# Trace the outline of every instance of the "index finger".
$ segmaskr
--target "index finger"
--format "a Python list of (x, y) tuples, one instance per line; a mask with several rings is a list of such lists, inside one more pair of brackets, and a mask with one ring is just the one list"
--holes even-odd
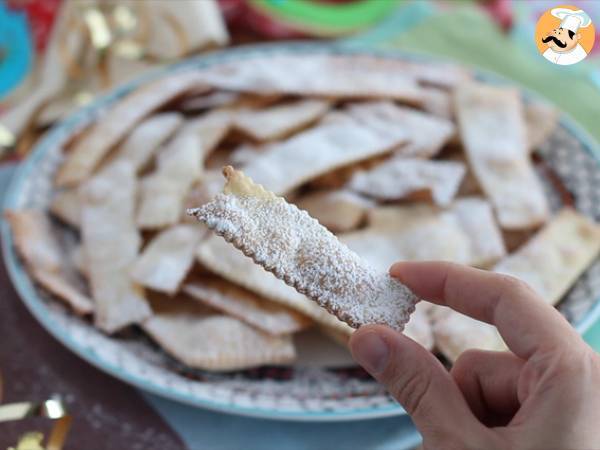
[(527, 359), (539, 349), (561, 348), (572, 343), (572, 339), (579, 339), (578, 335), (563, 317), (552, 307), (546, 303), (530, 288), (523, 282), (509, 276), (446, 262), (403, 262), (392, 265), (389, 273), (406, 285), (418, 296), (434, 303), (447, 306), (461, 313), (496, 326), (500, 334), (508, 346), (517, 356)]

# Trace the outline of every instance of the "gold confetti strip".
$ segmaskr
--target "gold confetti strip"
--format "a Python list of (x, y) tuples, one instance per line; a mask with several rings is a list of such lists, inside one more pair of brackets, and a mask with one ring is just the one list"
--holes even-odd
[(16, 139), (13, 133), (4, 125), (0, 124), (0, 158), (2, 158), (14, 150), (16, 142)]
[(35, 417), (41, 417), (56, 420), (48, 439), (46, 446), (42, 446), (44, 435), (39, 432), (26, 432), (19, 440), (16, 447), (9, 447), (9, 450), (52, 450), (61, 450), (66, 440), (67, 435), (70, 429), (72, 417), (68, 414), (63, 402), (59, 397), (53, 397), (41, 403), (29, 402), (22, 402), (0, 405), (0, 423), (4, 422), (20, 420)]
[(108, 48), (112, 41), (112, 34), (105, 17), (97, 8), (89, 8), (83, 13), (83, 18), (89, 29), (91, 41), (94, 47), (100, 50), (104, 50)]
[(3, 147), (10, 148), (14, 146), (16, 142), (16, 139), (13, 133), (5, 126), (1, 124), (0, 125), (0, 147)]

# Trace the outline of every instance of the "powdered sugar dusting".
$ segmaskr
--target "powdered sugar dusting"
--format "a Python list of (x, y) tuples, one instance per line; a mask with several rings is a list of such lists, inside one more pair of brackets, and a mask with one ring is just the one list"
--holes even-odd
[(384, 324), (402, 331), (418, 299), (402, 284), (385, 273), (374, 269), (344, 245), (331, 233), (305, 212), (279, 198), (218, 194), (212, 202), (190, 212), (264, 268), (312, 299), (342, 320), (355, 327), (370, 323)]
[(355, 173), (349, 184), (349, 188), (366, 195), (384, 200), (393, 200), (402, 199), (421, 191), (429, 191), (431, 197), (436, 204), (445, 206), (449, 204), (456, 194), (466, 171), (464, 164), (453, 161), (433, 161), (411, 158), (395, 157), (372, 169)]

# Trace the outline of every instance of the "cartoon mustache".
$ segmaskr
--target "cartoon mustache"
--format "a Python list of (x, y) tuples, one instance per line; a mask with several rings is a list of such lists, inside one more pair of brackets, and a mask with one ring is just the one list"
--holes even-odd
[(561, 48), (565, 48), (567, 44), (562, 42), (557, 38), (554, 36), (547, 36), (547, 37), (542, 39), (542, 42), (545, 43), (550, 42), (548, 41), (553, 41), (557, 46)]

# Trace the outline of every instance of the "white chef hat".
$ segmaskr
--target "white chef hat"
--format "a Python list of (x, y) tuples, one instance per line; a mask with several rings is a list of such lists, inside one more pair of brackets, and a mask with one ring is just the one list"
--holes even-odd
[(557, 18), (561, 19), (560, 27), (564, 29), (570, 30), (576, 33), (579, 28), (585, 28), (591, 24), (591, 18), (582, 10), (576, 10), (576, 11), (565, 8), (555, 8), (551, 10), (551, 14)]

